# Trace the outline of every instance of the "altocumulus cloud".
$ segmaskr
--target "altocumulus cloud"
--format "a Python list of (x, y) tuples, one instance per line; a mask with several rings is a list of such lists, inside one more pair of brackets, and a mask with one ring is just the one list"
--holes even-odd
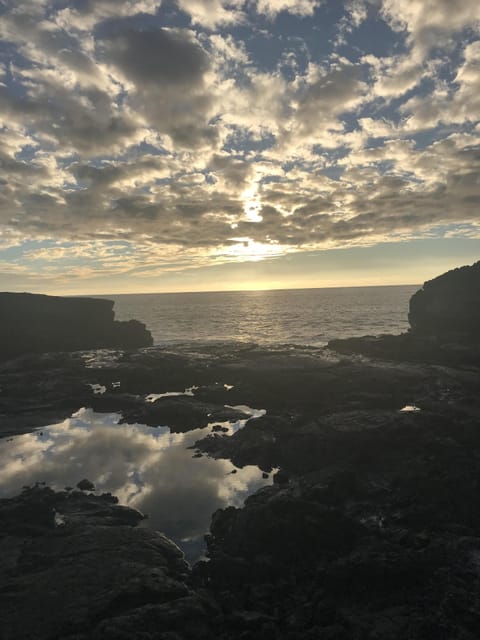
[(341, 247), (451, 233), (478, 234), (478, 205), (480, 193), (480, 4), (472, 0), (436, 0), (257, 0), (253, 2), (214, 0), (107, 0), (68, 2), (60, 0), (6, 0), (1, 4), (0, 31), (3, 42), (0, 76), (0, 112), (2, 131), (0, 198), (0, 272), (74, 278), (92, 274), (150, 273), (327, 247)]

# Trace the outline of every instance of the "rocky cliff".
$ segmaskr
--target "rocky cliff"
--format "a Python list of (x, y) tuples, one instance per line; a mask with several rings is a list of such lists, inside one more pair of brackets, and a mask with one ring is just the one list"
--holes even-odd
[(446, 364), (480, 364), (480, 261), (472, 265), (458, 268), (445, 273), (430, 281), (425, 282), (422, 288), (411, 297), (409, 308), (409, 320), (411, 327), (408, 333), (397, 335), (368, 336), (331, 340), (328, 344), (329, 348), (339, 353), (348, 354), (360, 354), (370, 357), (402, 361), (431, 362)]
[(25, 353), (36, 353), (56, 351), (70, 351), (103, 348), (121, 348), (132, 349), (151, 345), (153, 342), (150, 334), (143, 324), (135, 320), (120, 322), (114, 320), (113, 301), (104, 299), (84, 298), (66, 298), (25, 293), (0, 293), (0, 358), (6, 358)]
[(452, 270), (426, 282), (420, 290), (412, 296), (410, 302), (409, 321), (413, 332), (420, 334), (436, 335), (453, 334), (462, 334), (470, 336), (478, 335), (480, 326), (480, 261), (470, 266), (466, 266)]

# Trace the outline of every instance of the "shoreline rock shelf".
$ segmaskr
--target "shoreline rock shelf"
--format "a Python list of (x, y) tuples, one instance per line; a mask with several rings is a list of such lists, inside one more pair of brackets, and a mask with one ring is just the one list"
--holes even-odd
[(153, 345), (153, 339), (143, 323), (133, 320), (120, 322), (114, 320), (113, 301), (105, 299), (85, 298), (70, 298), (24, 293), (0, 293), (0, 359), (5, 359), (28, 353), (37, 353), (71, 351), (106, 348), (134, 349)]

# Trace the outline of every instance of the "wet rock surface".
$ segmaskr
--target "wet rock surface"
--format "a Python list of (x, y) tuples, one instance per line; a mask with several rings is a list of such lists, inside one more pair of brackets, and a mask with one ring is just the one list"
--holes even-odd
[(205, 403), (190, 397), (180, 397), (174, 398), (166, 397), (146, 404), (143, 402), (122, 412), (124, 422), (137, 422), (151, 426), (167, 425), (174, 432), (178, 432), (191, 430), (193, 425), (199, 428), (204, 427), (214, 421), (238, 420), (244, 418), (245, 414), (237, 410), (212, 403)]
[[(269, 461), (265, 462), (264, 453), (258, 446), (243, 447), (241, 442), (248, 432), (236, 434), (240, 459), (268, 465), (281, 463), (282, 472), (273, 487), (266, 488), (248, 499), (243, 509), (227, 509), (214, 514), (208, 545), (211, 559), (208, 565), (197, 565), (196, 570), (216, 591), (218, 597), (270, 618), (265, 630), (245, 637), (420, 638), (475, 638), (480, 622), (480, 576), (477, 560), (480, 549), (480, 521), (477, 504), (480, 472), (478, 419), (459, 409), (446, 415), (426, 412), (392, 415), (381, 413), (330, 416), (328, 420), (315, 423), (292, 422), (289, 429), (300, 431), (296, 446), (283, 423), (275, 427), (275, 418), (259, 420), (272, 435)], [(277, 635), (268, 636), (272, 617)]]
[(135, 526), (144, 518), (137, 511), (117, 505), (117, 499), (109, 495), (96, 496), (77, 492), (54, 492), (47, 487), (37, 486), (26, 490), (16, 498), (0, 500), (0, 515), (2, 523), (0, 577), (1, 637), (6, 640), (61, 638), (99, 638), (136, 637), (123, 635), (130, 626), (136, 632), (140, 620), (148, 619), (161, 620), (164, 632), (175, 629), (178, 619), (194, 621), (207, 615), (201, 598), (185, 585), (188, 568), (179, 549), (160, 533)]
[[(437, 402), (472, 376), (466, 368), (455, 369), (442, 366), (404, 363), (371, 362), (360, 358), (343, 357), (323, 349), (279, 347), (270, 351), (252, 345), (239, 347), (205, 347), (201, 353), (172, 353), (159, 347), (134, 352), (102, 351), (96, 360), (93, 352), (31, 355), (0, 363), (0, 436), (6, 436), (24, 432), (64, 419), (83, 406), (102, 412), (120, 412), (124, 421), (140, 422), (154, 426), (168, 425), (174, 430), (182, 431), (198, 427), (207, 422), (216, 422), (240, 416), (235, 406), (242, 405), (265, 409), (268, 415), (280, 415), (284, 421), (298, 414), (315, 417), (341, 410), (396, 410), (408, 403)], [(162, 397), (153, 402), (146, 400), (150, 394), (179, 393), (192, 386), (198, 387), (191, 396)]]
[(451, 334), (447, 336), (427, 336), (419, 335), (411, 331), (411, 332), (395, 336), (386, 335), (378, 336), (367, 336), (334, 340), (329, 341), (328, 348), (340, 354), (349, 355), (361, 355), (370, 358), (402, 362), (431, 363), (442, 364), (451, 366), (480, 365), (480, 340), (473, 340), (462, 334)]

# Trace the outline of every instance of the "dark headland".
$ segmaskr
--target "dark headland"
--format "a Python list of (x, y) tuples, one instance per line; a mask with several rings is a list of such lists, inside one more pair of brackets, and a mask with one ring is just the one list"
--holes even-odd
[(26, 353), (34, 353), (82, 350), (104, 348), (121, 348), (132, 349), (149, 346), (153, 343), (151, 336), (143, 324), (135, 320), (120, 322), (114, 320), (113, 302), (105, 299), (81, 298), (70, 298), (24, 293), (0, 293), (0, 360)]
[[(232, 460), (238, 467), (252, 463), (268, 473), (277, 468), (274, 484), (249, 497), (242, 509), (230, 507), (213, 513), (207, 542), (208, 560), (189, 567), (178, 548), (162, 534), (138, 525), (144, 516), (118, 504), (113, 495), (95, 495), (86, 481), (76, 490), (55, 491), (40, 485), (27, 488), (17, 497), (0, 500), (0, 637), (4, 640), (119, 640), (247, 639), (264, 640), (477, 640), (480, 627), (480, 263), (452, 271), (425, 284), (410, 302), (410, 331), (402, 336), (367, 337), (332, 341), (326, 349), (239, 345), (228, 350), (212, 346), (196, 352), (125, 348), (100, 364), (86, 364), (81, 352), (69, 350), (107, 345), (36, 348), (18, 358), (3, 358), (0, 367), (0, 415), (2, 436), (13, 436), (64, 418), (82, 406), (121, 413), (126, 423), (169, 424), (174, 432), (194, 428), (238, 404), (265, 408), (268, 412), (230, 437), (218, 432), (196, 443), (198, 452)], [(153, 382), (166, 388), (198, 386), (194, 396), (145, 403)], [(92, 396), (90, 383), (104, 384), (107, 390), (102, 396)], [(228, 391), (219, 382), (228, 379), (234, 387)]]

